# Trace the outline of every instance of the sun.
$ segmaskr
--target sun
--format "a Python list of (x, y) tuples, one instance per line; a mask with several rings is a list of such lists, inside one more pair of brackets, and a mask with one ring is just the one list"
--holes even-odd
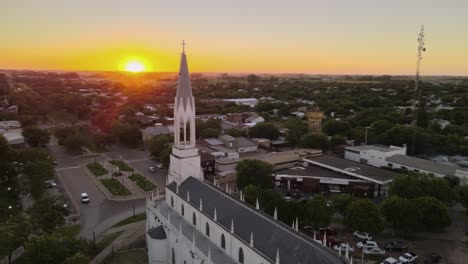
[(145, 64), (140, 61), (137, 61), (133, 60), (134, 61), (129, 61), (125, 64), (124, 69), (129, 72), (135, 72), (133, 73), (142, 72), (146, 70)]

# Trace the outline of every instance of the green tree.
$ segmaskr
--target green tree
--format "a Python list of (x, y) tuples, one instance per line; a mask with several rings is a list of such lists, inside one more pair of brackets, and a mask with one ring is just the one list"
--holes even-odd
[(139, 126), (135, 124), (128, 124), (117, 121), (113, 124), (112, 131), (113, 135), (118, 139), (120, 143), (128, 147), (134, 148), (139, 146), (142, 142), (142, 133)]
[(333, 119), (326, 121), (323, 127), (323, 131), (328, 135), (332, 136), (336, 134), (344, 135), (346, 136), (350, 134), (351, 132), (351, 126), (345, 121), (338, 121)]
[(378, 233), (382, 231), (384, 227), (383, 220), (380, 212), (378, 207), (373, 202), (368, 199), (361, 199), (353, 202), (347, 207), (346, 211), (346, 215), (345, 222), (347, 227), (351, 230), (356, 230), (373, 233)]
[(55, 168), (50, 160), (36, 160), (38, 161), (29, 162), (25, 164), (23, 173), (27, 177), (32, 197), (37, 200), (42, 196), (45, 191), (44, 181), (52, 179), (55, 174)]
[(63, 143), (66, 149), (70, 152), (76, 152), (80, 150), (87, 144), (87, 140), (86, 139), (80, 132), (77, 131), (72, 134), (67, 136), (64, 140)]
[(337, 134), (337, 135), (332, 136), (331, 140), (330, 142), (333, 147), (340, 145), (342, 145), (346, 144), (346, 138), (342, 136)]
[(260, 198), (261, 193), (262, 189), (260, 187), (250, 184), (249, 184), (242, 189), (244, 197), (245, 197), (245, 202), (249, 203), (250, 205), (255, 206), (257, 197), (259, 200)]
[(38, 200), (33, 206), (30, 210), (31, 222), (33, 230), (37, 233), (51, 233), (61, 227), (65, 224), (65, 216), (69, 211), (63, 207), (64, 202), (56, 197), (51, 197), (47, 196)]
[(249, 74), (247, 77), (247, 81), (250, 85), (251, 86), (255, 85), (260, 79), (260, 77), (256, 75), (252, 74)]
[(218, 137), (220, 133), (220, 131), (214, 128), (208, 128), (210, 127), (203, 129), (200, 134), (200, 137), (203, 138), (211, 138)]
[(262, 122), (257, 124), (253, 127), (249, 129), (249, 136), (255, 138), (260, 138), (277, 139), (279, 136), (279, 130), (274, 124), (266, 122)]
[(172, 141), (172, 137), (168, 135), (159, 135), (157, 136), (153, 136), (149, 141), (149, 150), (151, 154), (154, 157), (158, 157), (159, 159), (160, 154), (170, 145)]
[(73, 256), (68, 258), (65, 260), (65, 264), (86, 264), (90, 263), (90, 258), (82, 253), (83, 252), (78, 252), (73, 255)]
[(44, 146), (48, 144), (50, 140), (50, 134), (47, 130), (43, 130), (35, 126), (30, 126), (24, 128), (22, 133), (26, 142), (31, 146), (33, 147)]
[(0, 223), (0, 257), (7, 256), (8, 258), (8, 263), (11, 263), (13, 251), (20, 247), (24, 245), (28, 239), (30, 232), (30, 227), (29, 223), (25, 217), (18, 215), (7, 220), (6, 222)]
[(464, 185), (466, 186), (461, 186), (457, 188), (457, 193), (458, 201), (465, 207), (467, 211), (466, 212), (468, 215), (468, 185)]
[(257, 160), (251, 160), (247, 159), (239, 162), (236, 167), (237, 175), (237, 183), (240, 189), (242, 189), (246, 186), (251, 184), (257, 186), (264, 188), (273, 188), (274, 184), (274, 180), (272, 176), (273, 172), (273, 166), (270, 164), (263, 161)]
[(169, 165), (170, 161), (170, 156), (172, 152), (172, 146), (170, 145), (168, 145), (160, 152), (158, 157), (160, 162), (166, 166), (167, 167)]
[(327, 206), (327, 201), (325, 197), (321, 195), (317, 195), (310, 199), (307, 203), (307, 213), (308, 219), (311, 223), (314, 229), (317, 230), (321, 227), (326, 226), (330, 224), (331, 218), (333, 211), (330, 207)]
[(288, 129), (286, 133), (286, 139), (289, 144), (294, 148), (296, 146), (301, 144), (303, 136), (307, 133), (308, 129), (307, 124), (305, 123), (301, 120), (297, 118), (291, 117), (286, 122), (284, 126)]
[(406, 234), (414, 230), (418, 230), (419, 218), (417, 213), (416, 202), (412, 199), (404, 199), (396, 195), (392, 195), (392, 196), (384, 200), (381, 204), (381, 211), (383, 215), (387, 222), (391, 224), (392, 228), (395, 230), (402, 230)]
[(417, 116), (416, 125), (423, 128), (427, 128), (429, 124), (429, 116), (427, 112), (424, 108), (422, 108), (417, 111)]
[(27, 243), (26, 248), (25, 256), (28, 264), (29, 263), (63, 264), (68, 258), (74, 258), (73, 256), (79, 252), (86, 252), (89, 246), (85, 239), (79, 239), (59, 233), (54, 233), (52, 234), (44, 234), (40, 236), (35, 236)]
[(309, 148), (325, 150), (327, 149), (329, 144), (328, 141), (327, 136), (323, 134), (309, 134), (309, 135), (304, 136), (302, 145), (307, 148)]
[(353, 199), (351, 195), (350, 194), (346, 194), (342, 193), (344, 194), (339, 194), (332, 197), (332, 202), (333, 206), (337, 212), (338, 212), (342, 215), (345, 216), (346, 208), (352, 203)]
[(233, 137), (239, 137), (244, 136), (244, 133), (240, 130), (235, 128), (231, 128), (227, 130), (226, 129), (225, 134), (227, 134)]
[(416, 206), (417, 210), (416, 213), (419, 217), (418, 222), (418, 226), (421, 231), (440, 231), (451, 224), (451, 219), (448, 213), (447, 206), (436, 198), (432, 197), (424, 196), (426, 197), (420, 197), (415, 199)]

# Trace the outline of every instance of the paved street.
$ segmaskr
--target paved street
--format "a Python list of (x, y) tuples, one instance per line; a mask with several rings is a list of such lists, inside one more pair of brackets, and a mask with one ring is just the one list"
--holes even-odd
[[(97, 236), (117, 222), (133, 215), (134, 207), (137, 214), (145, 211), (145, 198), (127, 201), (114, 201), (108, 200), (90, 177), (86, 173), (82, 167), (91, 162), (109, 160), (113, 155), (117, 159), (125, 159), (134, 160), (134, 162), (128, 162), (130, 166), (133, 166), (144, 174), (147, 174), (147, 169), (152, 161), (147, 159), (147, 152), (135, 150), (129, 150), (122, 147), (113, 147), (114, 152), (109, 152), (105, 154), (90, 155), (85, 157), (72, 156), (66, 152), (62, 146), (59, 146), (55, 137), (52, 137), (48, 148), (58, 163), (56, 169), (58, 181), (74, 207), (80, 215), (78, 220), (82, 227), (80, 235), (88, 239), (92, 239), (93, 233)], [(165, 186), (165, 174), (168, 171), (161, 171), (152, 177), (159, 186)], [(81, 192), (86, 192), (89, 196), (90, 200), (90, 204), (82, 204), (80, 198)]]
[[(157, 185), (160, 188), (164, 188), (166, 183), (166, 177), (168, 172), (166, 168), (164, 169), (160, 169), (156, 168), (155, 166), (156, 162), (149, 158), (144, 158), (146, 159), (140, 160), (128, 161), (129, 165), (131, 166), (143, 174), (147, 177), (152, 179)], [(155, 167), (155, 169), (155, 172), (149, 172), (148, 169), (150, 167)]]

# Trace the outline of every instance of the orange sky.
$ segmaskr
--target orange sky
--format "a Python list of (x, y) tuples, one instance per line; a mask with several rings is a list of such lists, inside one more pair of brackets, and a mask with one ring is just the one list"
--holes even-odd
[(133, 1), (115, 0), (90, 0), (74, 1), (45, 0), (39, 1), (17, 0), (5, 0), (0, 5), (0, 31), (3, 35), (0, 47), (0, 69), (104, 70), (122, 70), (124, 62), (134, 57), (142, 60), (150, 71), (177, 71), (181, 48), (179, 44), (183, 38), (189, 42), (187, 49), (191, 71), (198, 72), (253, 72), (280, 73), (295, 72), (333, 74), (414, 74), (416, 59), (417, 35), (421, 22), (426, 26), (427, 49), (421, 69), (422, 74), (468, 75), (468, 35), (464, 31), (468, 26), (468, 1), (407, 1), (401, 0), (384, 2), (365, 0), (352, 3), (345, 1), (314, 1), (296, 0), (294, 4), (288, 4), (284, 1), (243, 0), (235, 1), (184, 1), (138, 0)]

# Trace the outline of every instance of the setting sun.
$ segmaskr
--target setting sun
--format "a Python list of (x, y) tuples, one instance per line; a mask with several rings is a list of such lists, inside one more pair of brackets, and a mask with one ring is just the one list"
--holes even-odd
[(129, 72), (141, 72), (146, 70), (146, 69), (143, 63), (138, 61), (130, 61), (125, 64), (125, 70)]

